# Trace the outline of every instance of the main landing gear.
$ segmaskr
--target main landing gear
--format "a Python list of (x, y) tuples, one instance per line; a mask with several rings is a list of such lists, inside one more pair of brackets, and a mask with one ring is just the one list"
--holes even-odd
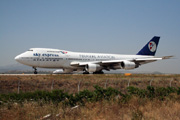
[(95, 71), (97, 72), (93, 72), (93, 74), (104, 74), (104, 72), (102, 71)]
[(38, 73), (36, 67), (33, 67), (34, 71), (34, 74), (37, 74)]
[[(104, 72), (102, 70), (100, 71), (93, 72), (93, 74), (104, 74)], [(87, 71), (84, 71), (83, 74), (91, 74)]]

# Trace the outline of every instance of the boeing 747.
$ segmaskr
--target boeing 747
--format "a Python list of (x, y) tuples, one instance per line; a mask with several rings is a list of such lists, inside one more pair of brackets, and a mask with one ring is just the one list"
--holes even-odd
[(104, 70), (108, 70), (107, 71), (119, 69), (124, 69), (128, 70), (137, 68), (142, 65), (145, 64), (160, 60), (167, 59), (171, 58), (173, 56), (155, 57), (155, 55), (158, 45), (160, 37), (155, 36), (135, 55), (131, 55), (111, 54), (93, 53), (89, 53), (75, 52), (69, 51), (56, 49), (38, 48), (32, 48), (25, 52), (15, 57), (15, 60), (20, 63), (25, 65), (30, 66), (34, 69), (34, 74), (37, 74), (37, 68), (52, 68), (63, 69), (61, 70), (56, 70), (65, 73), (72, 73), (76, 71), (78, 72), (82, 70), (84, 74), (94, 73), (95, 74), (102, 74)]

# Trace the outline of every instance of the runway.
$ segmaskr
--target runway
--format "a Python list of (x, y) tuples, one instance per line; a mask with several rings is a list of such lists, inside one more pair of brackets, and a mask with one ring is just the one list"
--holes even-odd
[[(83, 74), (0, 74), (0, 76), (41, 76), (52, 75), (56, 76), (57, 75), (85, 75)], [(93, 74), (85, 74), (88, 75), (95, 75)], [(106, 75), (108, 74), (103, 74)]]
[[(52, 75), (58, 75), (56, 74), (0, 74), (0, 76), (39, 76)], [(60, 75), (60, 74), (59, 73), (59, 75)]]

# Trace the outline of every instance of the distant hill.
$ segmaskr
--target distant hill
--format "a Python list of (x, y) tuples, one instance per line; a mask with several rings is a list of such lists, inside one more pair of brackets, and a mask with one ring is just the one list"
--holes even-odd
[[(24, 73), (33, 73), (34, 70), (30, 67), (28, 66), (17, 63), (15, 64), (3, 66), (0, 66), (0, 74), (4, 74), (3, 73), (7, 74), (11, 74)], [(41, 73), (53, 73), (51, 72), (55, 70), (53, 69), (46, 69), (38, 68), (38, 72)]]
[(4, 72), (16, 70), (26, 70), (24, 71), (28, 70), (32, 70), (32, 68), (24, 65), (22, 65), (18, 63), (16, 64), (15, 64), (4, 66), (0, 66), (0, 72)]

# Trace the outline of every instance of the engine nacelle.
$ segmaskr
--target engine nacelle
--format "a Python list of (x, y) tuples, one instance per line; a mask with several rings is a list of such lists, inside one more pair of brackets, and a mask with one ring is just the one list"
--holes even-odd
[(58, 69), (58, 70), (53, 71), (53, 74), (60, 74), (64, 72), (62, 69)]
[(139, 67), (139, 65), (138, 65), (133, 62), (128, 61), (124, 61), (121, 63), (121, 67), (126, 70), (128, 70), (133, 69)]
[(85, 70), (88, 72), (94, 72), (99, 71), (103, 68), (99, 65), (97, 64), (88, 64), (85, 66)]

